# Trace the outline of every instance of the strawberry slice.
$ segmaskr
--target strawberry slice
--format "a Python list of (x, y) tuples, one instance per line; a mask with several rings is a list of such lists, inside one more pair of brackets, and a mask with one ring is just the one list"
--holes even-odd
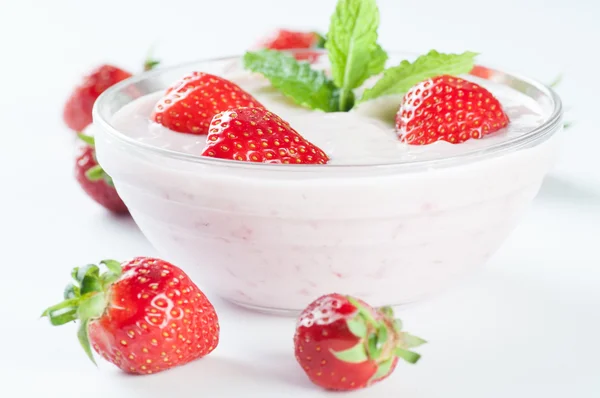
[(301, 314), (298, 320), (294, 338), (295, 354), (297, 361), (312, 382), (324, 389), (342, 391), (356, 390), (370, 386), (388, 377), (394, 370), (400, 358), (414, 365), (421, 356), (409, 349), (426, 343), (423, 339), (409, 334), (403, 331), (401, 321), (395, 319), (392, 309), (388, 307), (376, 309), (359, 299), (339, 294), (327, 294), (312, 302)]
[(262, 108), (236, 108), (218, 114), (213, 118), (207, 139), (207, 145), (201, 155), (205, 156), (242, 161), (269, 163), (300, 164), (326, 164), (329, 160), (328, 156), (319, 148), (305, 139), (285, 121), (273, 113)]
[(478, 139), (495, 132), (507, 126), (510, 118), (504, 112), (500, 103), (488, 90), (472, 82), (449, 75), (444, 75), (435, 78), (426, 80), (412, 87), (405, 96), (396, 117), (396, 126), (400, 140), (413, 145), (425, 145), (441, 140), (455, 144), (464, 142), (470, 139)]
[(156, 105), (151, 116), (152, 120), (176, 132), (201, 135), (207, 134), (212, 119), (214, 115), (232, 108), (245, 107), (264, 107), (261, 103), (234, 83), (220, 77), (211, 74), (200, 72), (192, 72), (182, 78), (166, 90), (165, 94)]

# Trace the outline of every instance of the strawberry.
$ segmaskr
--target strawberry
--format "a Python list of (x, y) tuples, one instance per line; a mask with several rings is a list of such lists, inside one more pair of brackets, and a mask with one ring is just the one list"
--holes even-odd
[(52, 325), (56, 326), (79, 320), (78, 338), (88, 357), (95, 363), (91, 347), (101, 356), (127, 373), (138, 374), (152, 374), (182, 365), (208, 354), (217, 347), (219, 340), (219, 325), (216, 312), (207, 298), (181, 269), (163, 260), (144, 257), (137, 257), (121, 264), (114, 260), (100, 261), (108, 270), (101, 274), (98, 266), (93, 264), (73, 269), (72, 274), (75, 283), (67, 285), (64, 294), (64, 301), (45, 310), (42, 316), (48, 317)]
[(305, 139), (286, 122), (276, 115), (262, 108), (236, 108), (214, 115), (207, 138), (207, 145), (201, 155), (217, 158), (253, 162), (295, 164), (326, 164), (329, 159), (323, 151)]
[(131, 73), (111, 65), (101, 65), (84, 77), (82, 82), (76, 87), (68, 99), (63, 110), (63, 119), (68, 127), (77, 132), (84, 130), (88, 125), (92, 123), (92, 109), (95, 102), (102, 92), (111, 86), (119, 82), (132, 76)]
[(396, 117), (396, 125), (400, 139), (408, 144), (417, 145), (426, 145), (440, 140), (444, 140), (454, 144), (463, 142), (469, 139), (479, 139), (486, 135), (493, 133), (508, 125), (509, 119), (498, 100), (486, 89), (472, 82), (460, 78), (447, 75), (443, 75), (422, 82), (411, 88), (405, 96)]
[(182, 78), (166, 90), (165, 94), (156, 105), (151, 117), (152, 120), (176, 132), (202, 135), (208, 133), (210, 123), (214, 115), (232, 108), (243, 107), (264, 107), (254, 97), (232, 82), (211, 74), (200, 72), (192, 72)]
[(494, 71), (486, 67), (478, 65), (475, 65), (469, 73), (471, 75), (479, 77), (485, 79), (490, 79), (493, 75)]
[[(317, 32), (309, 32), (295, 31), (284, 29), (279, 29), (272, 35), (260, 43), (258, 47), (274, 50), (286, 50), (309, 49), (320, 49), (324, 48), (325, 38)], [(319, 57), (320, 53), (315, 51), (302, 51), (294, 54), (295, 58), (299, 60), (306, 60), (313, 62)]]
[(101, 166), (97, 162), (95, 154), (94, 138), (81, 133), (77, 136), (86, 143), (81, 147), (80, 152), (76, 159), (75, 168), (75, 177), (80, 186), (86, 193), (92, 199), (113, 213), (123, 214), (128, 213), (128, 209), (119, 196), (115, 188), (111, 177), (105, 173)]
[(387, 306), (376, 310), (358, 298), (336, 294), (329, 294), (320, 297), (310, 304), (301, 314), (298, 320), (294, 340), (296, 359), (312, 382), (325, 389), (345, 391), (365, 388), (386, 378), (392, 373), (400, 357), (410, 363), (416, 363), (421, 355), (408, 350), (426, 342), (422, 339), (402, 331), (401, 321), (393, 319), (393, 310)]

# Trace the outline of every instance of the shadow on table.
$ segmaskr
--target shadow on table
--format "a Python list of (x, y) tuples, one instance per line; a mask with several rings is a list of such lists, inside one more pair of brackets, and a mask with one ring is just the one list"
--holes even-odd
[(150, 377), (139, 375), (129, 375), (119, 372), (115, 381), (119, 383), (130, 398), (167, 397), (172, 397), (180, 395), (188, 395), (191, 390), (196, 389), (200, 397), (209, 392), (222, 391), (235, 396), (250, 396), (253, 391), (263, 391), (266, 385), (272, 385), (273, 390), (291, 388), (296, 389), (300, 388), (313, 389), (313, 387), (298, 368), (293, 356), (282, 358), (260, 358), (260, 365), (241, 361), (228, 357), (219, 357), (214, 354), (183, 366), (155, 374)]

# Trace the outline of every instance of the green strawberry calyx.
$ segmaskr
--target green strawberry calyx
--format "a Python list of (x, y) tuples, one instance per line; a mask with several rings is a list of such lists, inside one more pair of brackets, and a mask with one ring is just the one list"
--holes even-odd
[[(102, 180), (111, 187), (114, 187), (114, 183), (112, 179), (104, 170), (98, 163), (96, 165), (87, 170), (85, 174), (88, 180), (94, 182)], [(94, 137), (80, 133), (79, 133), (77, 137), (91, 147), (95, 149), (95, 141)], [(97, 161), (95, 157), (95, 150), (94, 153), (94, 159)]]
[(73, 281), (65, 287), (63, 295), (64, 300), (44, 310), (41, 317), (47, 317), (53, 326), (60, 326), (78, 320), (80, 321), (77, 334), (80, 344), (91, 361), (95, 364), (89, 339), (88, 329), (90, 322), (101, 317), (108, 305), (110, 286), (122, 276), (122, 269), (120, 263), (115, 260), (104, 260), (99, 263), (106, 267), (106, 271), (101, 274), (99, 265), (93, 264), (73, 268), (71, 275)]
[(147, 53), (146, 58), (143, 65), (143, 71), (149, 71), (154, 69), (162, 62), (154, 57), (153, 52), (154, 54), (154, 45), (153, 45), (148, 49)]
[(356, 308), (356, 314), (345, 322), (351, 333), (359, 339), (358, 343), (348, 349), (341, 351), (331, 351), (336, 358), (344, 362), (353, 363), (361, 363), (367, 361), (374, 361), (377, 365), (377, 370), (370, 380), (372, 382), (382, 378), (390, 372), (396, 358), (400, 358), (414, 365), (420, 358), (420, 354), (409, 350), (426, 343), (424, 339), (410, 334), (402, 330), (403, 325), (400, 319), (394, 319), (394, 313), (392, 307), (384, 307), (377, 309), (382, 318), (377, 319), (373, 316), (372, 312), (353, 297), (347, 296), (348, 301)]

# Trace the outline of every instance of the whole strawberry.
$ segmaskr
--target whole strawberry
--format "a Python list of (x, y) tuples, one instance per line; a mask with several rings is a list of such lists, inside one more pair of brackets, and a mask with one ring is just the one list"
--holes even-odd
[(488, 90), (472, 82), (454, 76), (444, 75), (435, 78), (426, 80), (416, 85), (404, 96), (402, 104), (396, 116), (396, 126), (401, 140), (411, 145), (425, 145), (441, 140), (455, 144), (464, 142), (470, 139), (478, 139), (497, 131), (507, 126), (510, 118), (504, 112), (500, 103)]
[(328, 294), (319, 298), (309, 305), (301, 314), (298, 321), (294, 341), (296, 359), (313, 383), (328, 390), (354, 390), (367, 387), (388, 377), (396, 367), (399, 357), (410, 363), (416, 363), (421, 356), (409, 350), (426, 342), (403, 331), (401, 322), (393, 318), (393, 310), (388, 307), (375, 309), (359, 299), (338, 294)]
[(232, 82), (217, 76), (201, 72), (192, 72), (181, 79), (166, 90), (165, 94), (156, 105), (151, 117), (152, 120), (176, 132), (202, 135), (208, 133), (210, 123), (214, 115), (232, 108), (243, 107), (264, 107), (254, 97)]
[[(279, 29), (270, 36), (262, 41), (259, 45), (259, 47), (273, 50), (297, 50), (320, 49), (324, 48), (325, 38), (317, 32), (312, 32), (296, 31), (285, 29)], [(307, 60), (312, 62), (316, 60), (320, 53), (315, 51), (302, 51), (294, 54), (294, 57), (299, 60)]]
[(206, 147), (201, 155), (217, 158), (251, 162), (297, 164), (326, 164), (329, 159), (322, 150), (306, 140), (285, 121), (273, 113), (262, 108), (235, 108), (215, 115), (211, 123)]
[(101, 274), (98, 266), (93, 264), (73, 269), (72, 274), (75, 283), (68, 285), (64, 292), (64, 301), (45, 310), (43, 314), (56, 326), (79, 320), (78, 338), (83, 348), (91, 360), (95, 363), (91, 346), (100, 355), (127, 373), (138, 374), (152, 374), (185, 364), (212, 352), (218, 346), (220, 329), (216, 312), (207, 298), (181, 269), (163, 260), (145, 257), (137, 257), (121, 264), (113, 260), (105, 260), (101, 262), (108, 270)]
[(67, 101), (63, 109), (63, 119), (68, 127), (77, 132), (84, 130), (89, 125), (92, 123), (92, 108), (97, 98), (109, 87), (119, 82), (132, 76), (129, 72), (112, 65), (101, 65), (93, 70), (83, 78), (82, 82), (74, 89)]
[(86, 143), (79, 149), (79, 153), (76, 159), (74, 173), (76, 179), (80, 186), (89, 197), (108, 210), (114, 213), (120, 214), (124, 214), (128, 213), (128, 209), (118, 194), (115, 188), (111, 177), (105, 173), (101, 166), (97, 162), (95, 154), (94, 138), (81, 133), (77, 136)]

